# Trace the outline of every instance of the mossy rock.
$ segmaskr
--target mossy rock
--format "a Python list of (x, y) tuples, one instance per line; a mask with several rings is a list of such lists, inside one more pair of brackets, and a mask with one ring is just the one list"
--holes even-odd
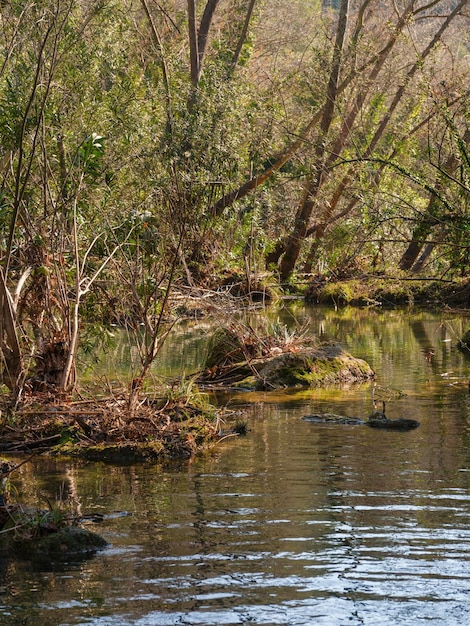
[(2, 507), (0, 511), (1, 532), (0, 537), (0, 554), (7, 555), (16, 555), (26, 557), (49, 557), (60, 558), (75, 557), (81, 555), (86, 556), (106, 547), (107, 543), (100, 535), (78, 526), (65, 525), (58, 528), (52, 520), (48, 512), (32, 507), (25, 507), (18, 504), (6, 507)]
[(19, 543), (16, 551), (20, 554), (27, 556), (33, 555), (37, 557), (46, 557), (63, 558), (80, 555), (86, 555), (97, 551), (104, 548), (108, 545), (105, 539), (99, 535), (88, 530), (77, 526), (67, 526), (55, 532), (35, 540)]
[(265, 359), (261, 359), (251, 362), (251, 368), (256, 372), (256, 376), (239, 382), (238, 386), (244, 388), (253, 388), (257, 390), (265, 390), (292, 387), (314, 387), (363, 382), (374, 378), (375, 373), (366, 361), (354, 357), (348, 353), (338, 344), (324, 344), (312, 349), (306, 349), (296, 353), (289, 352)]

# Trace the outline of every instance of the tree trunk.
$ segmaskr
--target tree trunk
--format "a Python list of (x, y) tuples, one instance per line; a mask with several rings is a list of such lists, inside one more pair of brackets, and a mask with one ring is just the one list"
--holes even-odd
[(419, 257), (411, 269), (410, 273), (414, 275), (421, 272), (426, 262), (437, 245), (441, 243), (444, 240), (446, 232), (443, 228), (436, 240), (429, 242), (425, 245), (424, 249)]
[(166, 112), (167, 118), (167, 127), (172, 135), (173, 128), (172, 102), (169, 81), (169, 76), (161, 38), (157, 27), (154, 21), (146, 0), (141, 0), (141, 3), (150, 26), (152, 38), (153, 40), (159, 55), (163, 81), (165, 89)]
[(200, 70), (198, 46), (196, 19), (195, 0), (187, 0), (188, 16), (188, 33), (189, 39), (190, 61), (190, 68), (191, 82), (194, 90), (196, 90), (199, 82)]
[(303, 194), (302, 203), (296, 218), (292, 234), (288, 238), (285, 252), (280, 265), (280, 277), (282, 281), (286, 280), (293, 271), (304, 239), (306, 234), (316, 195), (321, 185), (325, 155), (327, 137), (334, 116), (334, 112), (338, 91), (338, 87), (342, 56), (348, 19), (349, 0), (341, 0), (331, 70), (328, 84), (325, 104), (323, 108), (320, 130), (320, 136), (316, 144), (315, 164), (313, 170), (313, 176), (307, 184)]
[(420, 272), (423, 268), (425, 263), (430, 256), (435, 247), (435, 242), (429, 242), (425, 247), (422, 253), (419, 258), (413, 266), (411, 270), (411, 274), (416, 274)]
[(0, 375), (0, 381), (4, 384), (16, 395), (21, 392), (21, 381), (24, 370), (23, 360), (17, 332), (14, 308), (13, 302), (5, 281), (5, 276), (2, 268), (0, 265), (0, 352), (3, 359), (3, 370)]
[(426, 233), (423, 238), (423, 232), (422, 228), (417, 228), (413, 233), (413, 237), (408, 246), (406, 250), (403, 254), (399, 263), (399, 268), (404, 271), (408, 271), (413, 265), (421, 251), (424, 244)]
[(220, 0), (208, 0), (205, 7), (201, 20), (197, 39), (197, 43), (199, 62), (199, 73), (202, 67), (206, 49), (209, 31), (215, 11)]
[(195, 0), (187, 0), (189, 48), (190, 52), (190, 65), (191, 81), (194, 91), (198, 88), (200, 78), (208, 39), (208, 35), (215, 11), (218, 5), (220, 0), (208, 0), (205, 7), (201, 20), (199, 30), (197, 26), (196, 13), (196, 5)]
[[(418, 224), (413, 231), (411, 240), (407, 248), (403, 254), (398, 264), (399, 268), (405, 271), (411, 270), (414, 273), (422, 268), (424, 262), (431, 252), (429, 252), (423, 262), (416, 261), (423, 247), (427, 238), (433, 227), (441, 222), (439, 214), (441, 203), (437, 194), (431, 194), (427, 208), (422, 219)], [(452, 175), (457, 169), (459, 162), (456, 156), (451, 154), (448, 158), (435, 183), (435, 188), (438, 195), (445, 188), (446, 180), (446, 174)], [(470, 140), (470, 130), (466, 130), (463, 137), (463, 141), (467, 144)]]
[(243, 45), (245, 43), (248, 32), (249, 27), (255, 4), (257, 0), (250, 0), (245, 19), (243, 28), (239, 38), (235, 52), (232, 61), (232, 65), (231, 72), (233, 73), (238, 62)]

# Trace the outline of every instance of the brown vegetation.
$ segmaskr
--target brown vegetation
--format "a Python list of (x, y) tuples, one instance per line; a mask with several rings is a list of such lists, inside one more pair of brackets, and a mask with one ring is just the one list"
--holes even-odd
[(4, 420), (0, 427), (0, 452), (51, 452), (63, 455), (80, 457), (121, 460), (140, 459), (186, 458), (217, 441), (220, 433), (220, 420), (210, 408), (192, 402), (187, 398), (180, 398), (161, 400), (142, 398), (133, 416), (129, 417), (128, 400), (124, 394), (101, 399), (71, 401), (62, 403), (55, 397), (46, 396), (40, 397), (35, 393), (16, 413), (13, 420)]

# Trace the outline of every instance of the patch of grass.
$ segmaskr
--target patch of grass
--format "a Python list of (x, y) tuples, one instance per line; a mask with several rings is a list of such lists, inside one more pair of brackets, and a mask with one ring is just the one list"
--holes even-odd
[(320, 302), (332, 303), (336, 305), (343, 306), (349, 304), (354, 300), (359, 300), (363, 291), (362, 286), (358, 281), (346, 281), (348, 282), (329, 283), (325, 284), (320, 290), (319, 297)]

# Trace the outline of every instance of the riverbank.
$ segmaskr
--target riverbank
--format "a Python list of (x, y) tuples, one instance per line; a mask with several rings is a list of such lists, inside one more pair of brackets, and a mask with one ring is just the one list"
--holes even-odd
[(414, 305), (432, 308), (449, 308), (468, 309), (470, 305), (470, 279), (463, 279), (459, 281), (400, 277), (366, 275), (342, 280), (336, 280), (331, 277), (319, 276), (309, 279), (303, 292), (306, 303), (331, 304), (337, 306), (375, 306), (384, 307), (409, 305)]
[(136, 408), (129, 412), (128, 401), (124, 394), (101, 398), (61, 400), (51, 394), (47, 396), (26, 398), (22, 405), (1, 428), (0, 453), (46, 453), (71, 457), (116, 462), (125, 462), (145, 460), (187, 458), (213, 444), (220, 438), (222, 413), (210, 404), (204, 395), (195, 392), (190, 395), (170, 397), (168, 393), (160, 397), (142, 396)]
[(248, 282), (253, 285), (251, 290), (246, 286), (248, 281), (238, 276), (225, 277), (220, 283), (214, 281), (210, 288), (175, 287), (171, 300), (172, 315), (190, 319), (199, 319), (222, 313), (232, 315), (247, 305), (257, 308), (287, 299), (296, 298), (310, 304), (322, 304), (336, 306), (376, 307), (417, 306), (432, 309), (445, 308), (466, 309), (470, 308), (470, 279), (453, 280), (430, 278), (412, 278), (404, 276), (362, 275), (340, 279), (333, 276), (321, 275), (300, 275), (290, 283), (282, 288), (277, 284), (273, 275), (266, 273)]

